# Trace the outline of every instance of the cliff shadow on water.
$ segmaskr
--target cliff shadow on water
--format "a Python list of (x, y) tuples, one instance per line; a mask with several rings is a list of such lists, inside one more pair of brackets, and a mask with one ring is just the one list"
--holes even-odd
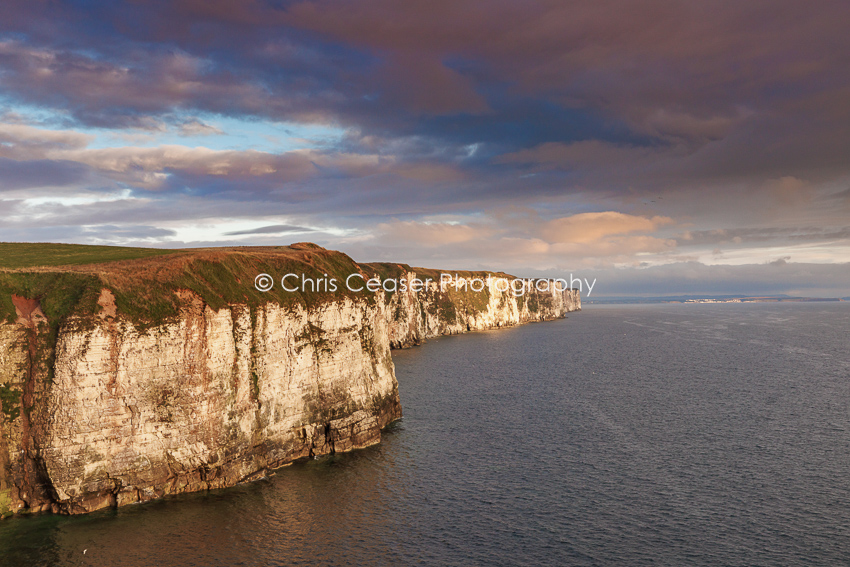
[[(39, 511), (73, 514), (156, 499), (166, 495), (230, 486), (264, 476), (270, 470), (300, 459), (352, 450), (380, 442), (382, 428), (402, 415), (390, 349), (418, 345), (429, 337), (559, 318), (581, 306), (577, 290), (561, 290), (551, 282), (525, 280), (511, 288), (511, 275), (460, 271), (450, 286), (440, 272), (396, 264), (358, 264), (346, 255), (306, 243), (283, 247), (248, 247), (167, 251), (66, 245), (0, 244), (0, 516)], [(273, 282), (288, 274), (323, 284), (259, 290), (254, 281), (259, 274), (270, 274)], [(360, 286), (344, 285), (349, 277)]]

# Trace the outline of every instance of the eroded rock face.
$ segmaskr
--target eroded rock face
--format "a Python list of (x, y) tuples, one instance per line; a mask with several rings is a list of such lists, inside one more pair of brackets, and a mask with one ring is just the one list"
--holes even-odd
[(192, 292), (180, 292), (181, 312), (176, 321), (143, 331), (118, 312), (109, 290), (102, 290), (97, 312), (85, 320), (69, 320), (59, 329), (54, 352), (44, 352), (49, 325), (37, 304), (21, 302), (16, 324), (0, 323), (0, 516), (15, 512), (48, 510), (73, 514), (153, 499), (170, 494), (230, 486), (259, 477), (296, 459), (358, 449), (380, 441), (382, 427), (402, 416), (390, 347), (408, 347), (434, 336), (557, 318), (581, 307), (577, 291), (528, 291), (520, 298), (492, 280), (486, 293), (463, 297), (442, 292), (436, 282), (418, 294), (410, 291), (366, 298), (341, 297), (317, 307), (281, 307), (273, 302), (254, 309), (238, 304), (214, 311)]
[[(429, 283), (425, 289), (417, 293), (410, 290), (397, 292), (390, 296), (388, 310), (390, 317), (390, 340), (392, 348), (404, 348), (420, 344), (428, 338), (472, 331), (512, 326), (529, 322), (546, 321), (564, 317), (566, 313), (582, 309), (579, 290), (567, 289), (551, 280), (534, 281), (526, 280), (522, 288), (511, 279), (500, 277), (454, 277), (451, 283), (435, 281)], [(407, 272), (403, 277), (409, 282), (420, 276), (414, 272)]]
[[(7, 449), (21, 445), (20, 416), (5, 416), (4, 432), (18, 431), (17, 435), (4, 434), (2, 492), (5, 511), (50, 509), (66, 513), (81, 513), (182, 492), (229, 486), (260, 476), (295, 459), (364, 447), (379, 442), (381, 428), (402, 415), (389, 347), (387, 320), (383, 304), (345, 299), (308, 311), (301, 306), (288, 311), (272, 303), (251, 313), (247, 307), (238, 305), (215, 312), (187, 291), (180, 321), (141, 333), (130, 323), (107, 313), (91, 329), (61, 332), (56, 347), (53, 384), (39, 400), (44, 427), (31, 456)], [(27, 338), (13, 326), (1, 326), (3, 376), (13, 375), (28, 364), (20, 346)], [(19, 474), (28, 461), (36, 462), (51, 490), (38, 495), (26, 491)]]
[(23, 326), (17, 325), (0, 324), (0, 404), (2, 408), (0, 415), (0, 515), (18, 511), (23, 505), (19, 497), (18, 490), (13, 481), (14, 477), (21, 477), (20, 466), (13, 468), (12, 459), (19, 460), (15, 455), (20, 455), (22, 450), (21, 425), (21, 399), (26, 379), (23, 370), (27, 365), (26, 337)]

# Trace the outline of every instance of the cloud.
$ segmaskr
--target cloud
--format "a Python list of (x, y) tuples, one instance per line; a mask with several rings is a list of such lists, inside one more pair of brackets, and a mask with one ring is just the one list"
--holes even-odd
[(51, 130), (18, 123), (0, 123), (0, 155), (5, 157), (29, 159), (43, 157), (51, 150), (72, 150), (84, 148), (94, 140), (94, 136), (70, 130)]
[(636, 120), (639, 129), (655, 137), (675, 142), (682, 141), (703, 143), (722, 139), (737, 125), (746, 119), (747, 113), (741, 109), (734, 109), (735, 114), (728, 115), (710, 114), (706, 116), (699, 116), (685, 112), (677, 112), (664, 108), (657, 108)]
[(224, 133), (223, 131), (216, 127), (205, 123), (197, 119), (191, 119), (179, 125), (179, 133), (183, 136), (199, 136), (220, 135)]
[[(497, 3), (469, 0), (243, 2), (237, 10), (225, 1), (95, 2), (82, 9), (76, 3), (8, 1), (0, 25), (0, 184), (4, 197), (1, 224), (20, 238), (90, 238), (71, 223), (105, 227), (101, 238), (123, 238), (116, 227), (139, 225), (170, 230), (148, 240), (212, 241), (238, 226), (275, 225), (282, 218), (302, 226), (337, 226), (335, 233), (313, 233), (326, 245), (356, 251), (355, 256), (498, 266), (628, 265), (688, 260), (763, 263), (790, 255), (796, 260), (834, 261), (846, 253), (850, 174), (850, 72), (843, 55), (850, 51), (844, 1), (826, 0), (817, 9), (789, 0), (718, 1), (709, 6), (672, 0)], [(277, 151), (223, 131), (240, 122), (258, 140), (279, 132), (283, 122), (330, 126), (346, 135), (295, 151)], [(239, 242), (263, 242), (274, 233), (237, 234)], [(208, 147), (189, 147), (201, 135)]]
[(398, 221), (380, 224), (372, 239), (399, 247), (418, 247), (436, 261), (447, 254), (456, 262), (461, 261), (477, 263), (487, 259), (527, 268), (579, 260), (584, 264), (609, 265), (625, 262), (634, 254), (667, 254), (676, 248), (675, 240), (651, 235), (662, 227), (673, 223), (672, 219), (660, 217), (647, 218), (610, 211), (595, 213), (583, 213), (544, 221), (532, 211), (492, 212), (468, 222), (422, 221)]
[(574, 259), (581, 259), (581, 263), (585, 265), (638, 264), (639, 260), (635, 259), (636, 255), (667, 254), (673, 252), (676, 247), (675, 240), (642, 235), (637, 236), (613, 237), (601, 239), (584, 243), (572, 242), (556, 243), (551, 246), (551, 254)]
[(774, 246), (778, 244), (793, 242), (811, 242), (841, 240), (850, 239), (850, 226), (840, 227), (746, 227), (727, 229), (715, 229), (703, 231), (686, 231), (676, 236), (677, 246), (714, 246), (720, 244), (740, 244), (745, 242), (750, 246), (759, 244)]
[(549, 168), (560, 168), (569, 169), (583, 167), (596, 167), (634, 165), (639, 162), (645, 162), (656, 156), (658, 151), (652, 148), (628, 146), (619, 146), (597, 140), (591, 140), (568, 144), (557, 142), (549, 142), (531, 148), (505, 154), (495, 159), (495, 163), (506, 163), (527, 164)]
[(791, 258), (790, 256), (786, 256), (777, 259), (770, 262), (769, 261), (770, 265), (777, 266), (785, 266)]
[(114, 57), (91, 57), (74, 52), (47, 48), (35, 49), (17, 41), (0, 41), (0, 64), (5, 72), (4, 89), (7, 94), (25, 99), (28, 103), (64, 108), (78, 120), (90, 125), (108, 127), (159, 128), (160, 121), (156, 118), (185, 106), (223, 113), (237, 103), (247, 113), (262, 113), (261, 108), (265, 105), (273, 106), (268, 96), (260, 86), (240, 81), (229, 72), (218, 72), (209, 61), (180, 51), (163, 52), (159, 50), (145, 53), (137, 51), (123, 54), (125, 60), (116, 62)]
[(293, 225), (269, 225), (253, 229), (234, 231), (223, 233), (227, 236), (257, 235), (262, 234), (275, 234), (298, 233), (302, 233), (315, 232), (315, 229)]
[(377, 228), (382, 237), (390, 242), (406, 242), (415, 243), (424, 247), (437, 247), (490, 238), (495, 233), (492, 228), (481, 226), (473, 226), (462, 224), (439, 222), (396, 221), (391, 223), (381, 223)]
[[(697, 262), (684, 262), (646, 268), (630, 268), (583, 270), (584, 274), (597, 278), (598, 282), (593, 291), (593, 296), (604, 297), (675, 295), (746, 295), (753, 296), (783, 294), (795, 296), (830, 297), (848, 297), (850, 293), (846, 277), (850, 263), (829, 264), (793, 263), (786, 260), (777, 264), (767, 263), (729, 266), (723, 265), (707, 265)], [(781, 269), (781, 278), (777, 271)]]
[(281, 192), (286, 186), (299, 191), (291, 184), (324, 179), (329, 185), (326, 197), (319, 191), (312, 191), (313, 198), (331, 198), (337, 192), (352, 194), (352, 186), (336, 188), (330, 184), (360, 178), (369, 178), (373, 180), (359, 192), (375, 194), (377, 186), (391, 184), (396, 191), (404, 181), (419, 187), (446, 185), (464, 181), (468, 175), (455, 164), (383, 153), (342, 152), (331, 149), (302, 149), (276, 153), (253, 150), (224, 150), (169, 144), (150, 147), (136, 146), (88, 147), (94, 137), (70, 131), (57, 131), (29, 126), (0, 124), (0, 157), (6, 156), (19, 160), (18, 169), (23, 170), (26, 162), (36, 160), (50, 162), (54, 171), (64, 162), (66, 168), (74, 167), (137, 189), (165, 192), (182, 192), (189, 186), (193, 192), (206, 194), (233, 193), (267, 195)]
[(173, 237), (177, 231), (152, 226), (140, 225), (121, 225), (99, 224), (100, 225), (89, 227), (84, 227), (81, 236), (107, 242), (120, 241), (134, 241), (149, 240), (158, 241), (165, 237)]
[(541, 233), (549, 241), (555, 243), (589, 244), (613, 236), (624, 235), (637, 232), (647, 233), (656, 231), (660, 226), (674, 223), (672, 219), (665, 217), (658, 217), (648, 218), (611, 211), (592, 213), (584, 213), (552, 220), (546, 223), (542, 228)]
[(401, 53), (391, 57), (388, 63), (377, 76), (380, 82), (383, 96), (390, 101), (400, 105), (416, 114), (449, 115), (463, 113), (482, 113), (489, 110), (485, 98), (475, 91), (473, 83), (456, 71), (447, 67), (439, 61), (431, 58), (415, 56), (408, 53)]
[[(337, 0), (318, 0), (290, 3), (243, 2), (238, 10), (225, 10), (218, 4), (178, 0), (167, 4), (118, 6), (103, 2), (83, 14), (72, 4), (56, 3), (48, 10), (34, 2), (10, 2), (5, 20), (18, 39), (4, 42), (1, 63), (12, 73), (9, 90), (68, 108), (80, 119), (115, 123), (177, 107), (274, 117), (311, 116), (366, 126), (411, 125), (410, 115), (438, 117), (453, 113), (491, 112), (491, 120), (506, 119), (504, 100), (536, 99), (555, 106), (586, 109), (604, 114), (609, 125), (619, 119), (641, 135), (700, 143), (718, 140), (753, 116), (791, 103), (797, 111), (842, 116), (840, 94), (849, 79), (840, 54), (850, 46), (840, 25), (845, 6), (838, 0), (824, 1), (816, 12), (791, 1), (717, 2), (711, 8), (662, 0), (647, 0), (627, 6), (609, 0), (591, 3), (554, 3), (545, 0), (497, 5), (479, 0), (460, 0), (456, 2), (365, 0), (355, 5)], [(444, 139), (452, 136), (448, 121), (440, 126)]]
[(762, 184), (762, 189), (767, 195), (770, 204), (777, 203), (787, 206), (800, 207), (811, 201), (815, 196), (815, 189), (809, 181), (792, 176), (784, 176), (777, 179), (768, 179)]
[(21, 162), (0, 156), (0, 192), (37, 187), (42, 188), (76, 186), (93, 178), (90, 169), (81, 164), (67, 161), (35, 160)]

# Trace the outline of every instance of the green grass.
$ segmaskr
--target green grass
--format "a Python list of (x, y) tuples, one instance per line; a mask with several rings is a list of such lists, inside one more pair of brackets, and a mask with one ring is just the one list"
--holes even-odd
[[(161, 324), (177, 316), (181, 302), (174, 293), (180, 289), (191, 290), (213, 309), (218, 310), (232, 304), (246, 304), (253, 310), (264, 304), (271, 302), (290, 308), (299, 305), (309, 308), (344, 298), (358, 296), (368, 301), (374, 301), (375, 295), (369, 292), (355, 293), (346, 289), (344, 282), (347, 275), (358, 270), (358, 266), (345, 254), (323, 252), (307, 257), (306, 261), (284, 256), (255, 256), (235, 252), (214, 261), (200, 259), (192, 259), (180, 273), (164, 281), (155, 278), (149, 279), (141, 275), (133, 281), (114, 284), (107, 275), (107, 285), (114, 293), (119, 314), (127, 316), (142, 330)], [(336, 292), (328, 290), (286, 292), (280, 286), (280, 277), (288, 273), (303, 274), (312, 280), (335, 278), (339, 287)], [(273, 290), (261, 293), (254, 287), (254, 278), (261, 273), (271, 274), (275, 282)], [(288, 284), (301, 287), (292, 280)]]
[(60, 321), (80, 307), (87, 313), (96, 313), (96, 301), (103, 283), (94, 276), (69, 272), (23, 273), (17, 272), (0, 273), (0, 317), (11, 323), (15, 320), (15, 310), (11, 298), (12, 294), (30, 298), (41, 298), (41, 309), (51, 323)]
[[(97, 301), (101, 288), (109, 288), (114, 294), (119, 316), (131, 320), (142, 333), (177, 317), (183, 304), (176, 292), (190, 289), (215, 311), (233, 304), (248, 305), (253, 313), (260, 306), (272, 302), (289, 309), (299, 305), (309, 308), (347, 297), (373, 302), (376, 295), (368, 291), (352, 292), (345, 287), (345, 280), (348, 275), (362, 270), (366, 278), (377, 275), (381, 280), (401, 278), (406, 271), (415, 271), (418, 278), (439, 282), (442, 271), (411, 267), (405, 264), (382, 263), (358, 264), (345, 254), (306, 244), (274, 248), (266, 247), (192, 251), (60, 244), (0, 243), (0, 318), (13, 323), (16, 317), (11, 294), (38, 300), (49, 322), (49, 332), (52, 337), (61, 325), (71, 320), (78, 326), (96, 325)], [(490, 294), (447, 286), (444, 291), (428, 292), (431, 311), (449, 322), (458, 320), (461, 314), (486, 311)], [(335, 278), (338, 288), (288, 292), (280, 287), (280, 277), (288, 273), (303, 275), (314, 280)], [(260, 273), (270, 274), (275, 280), (274, 290), (264, 293), (254, 288), (254, 277)], [(478, 271), (445, 270), (449, 274), (468, 278), (488, 276), (488, 272)], [(74, 264), (99, 264), (96, 270), (73, 268)], [(118, 260), (138, 260), (138, 264), (122, 262)], [(505, 276), (496, 271), (493, 276)]]
[[(0, 271), (0, 318), (13, 322), (16, 316), (11, 294), (38, 299), (51, 327), (62, 324), (70, 315), (79, 315), (91, 322), (98, 311), (97, 299), (102, 288), (109, 288), (115, 296), (119, 314), (130, 319), (142, 330), (161, 324), (178, 316), (181, 302), (174, 293), (181, 289), (195, 291), (212, 309), (219, 310), (230, 304), (248, 304), (252, 309), (272, 301), (288, 308), (299, 304), (308, 308), (348, 296), (358, 296), (374, 302), (374, 294), (366, 291), (355, 294), (345, 288), (344, 281), (348, 274), (358, 271), (359, 266), (345, 254), (319, 249), (306, 253), (283, 249), (279, 255), (264, 249), (262, 253), (255, 253), (249, 248), (237, 251), (211, 252), (184, 252), (179, 261), (173, 263), (170, 258), (144, 259), (178, 251), (47, 244), (0, 244), (0, 255), (4, 267), (19, 266), (17, 271)], [(27, 264), (49, 266), (45, 258), (65, 266), (69, 257), (58, 254), (65, 249), (81, 249), (75, 258), (79, 263), (132, 258), (133, 253), (142, 261), (136, 270), (134, 264), (105, 266), (94, 273), (76, 272), (73, 267), (33, 271), (21, 267)], [(303, 274), (312, 280), (335, 278), (340, 286), (336, 292), (328, 290), (285, 292), (280, 285), (280, 277), (288, 273)], [(263, 294), (254, 287), (254, 277), (260, 273), (271, 274), (275, 280), (274, 290)]]
[[(10, 323), (14, 322), (16, 315), (11, 299), (12, 294), (30, 298), (40, 298), (40, 308), (49, 322), (29, 332), (37, 333), (36, 346), (32, 361), (35, 369), (49, 381), (53, 379), (55, 347), (60, 328), (72, 314), (82, 314), (83, 318), (76, 320), (78, 326), (86, 327), (94, 324), (94, 318), (90, 315), (96, 313), (97, 300), (102, 284), (98, 278), (90, 275), (67, 272), (25, 273), (17, 272), (0, 272), (0, 319)], [(3, 399), (3, 410), (12, 420), (18, 416), (9, 414), (9, 391), (2, 391), (0, 395)]]
[(154, 257), (179, 252), (179, 250), (173, 250), (111, 246), (102, 246), (50, 243), (0, 243), (0, 268), (14, 269), (49, 266), (76, 265), (98, 263)]
[(19, 389), (11, 387), (3, 383), (0, 387), (0, 406), (2, 406), (2, 411), (7, 417), (9, 421), (14, 421), (20, 414), (20, 402), (22, 393)]

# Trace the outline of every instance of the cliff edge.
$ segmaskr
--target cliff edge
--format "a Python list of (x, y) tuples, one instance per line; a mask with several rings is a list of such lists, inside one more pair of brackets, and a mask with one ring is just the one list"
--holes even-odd
[[(429, 337), (556, 318), (581, 307), (578, 293), (542, 280), (516, 280), (507, 275), (469, 272), (445, 274), (398, 264), (358, 264), (345, 255), (308, 244), (290, 246), (127, 252), (123, 257), (110, 249), (109, 262), (92, 262), (90, 247), (65, 248), (50, 267), (22, 261), (0, 270), (0, 514), (44, 511), (74, 514), (154, 499), (170, 494), (224, 487), (258, 478), (294, 460), (362, 448), (380, 441), (381, 429), (402, 415), (390, 349), (417, 345)], [(259, 273), (271, 275), (272, 288), (262, 292), (254, 282)], [(21, 245), (46, 255), (52, 245)]]

